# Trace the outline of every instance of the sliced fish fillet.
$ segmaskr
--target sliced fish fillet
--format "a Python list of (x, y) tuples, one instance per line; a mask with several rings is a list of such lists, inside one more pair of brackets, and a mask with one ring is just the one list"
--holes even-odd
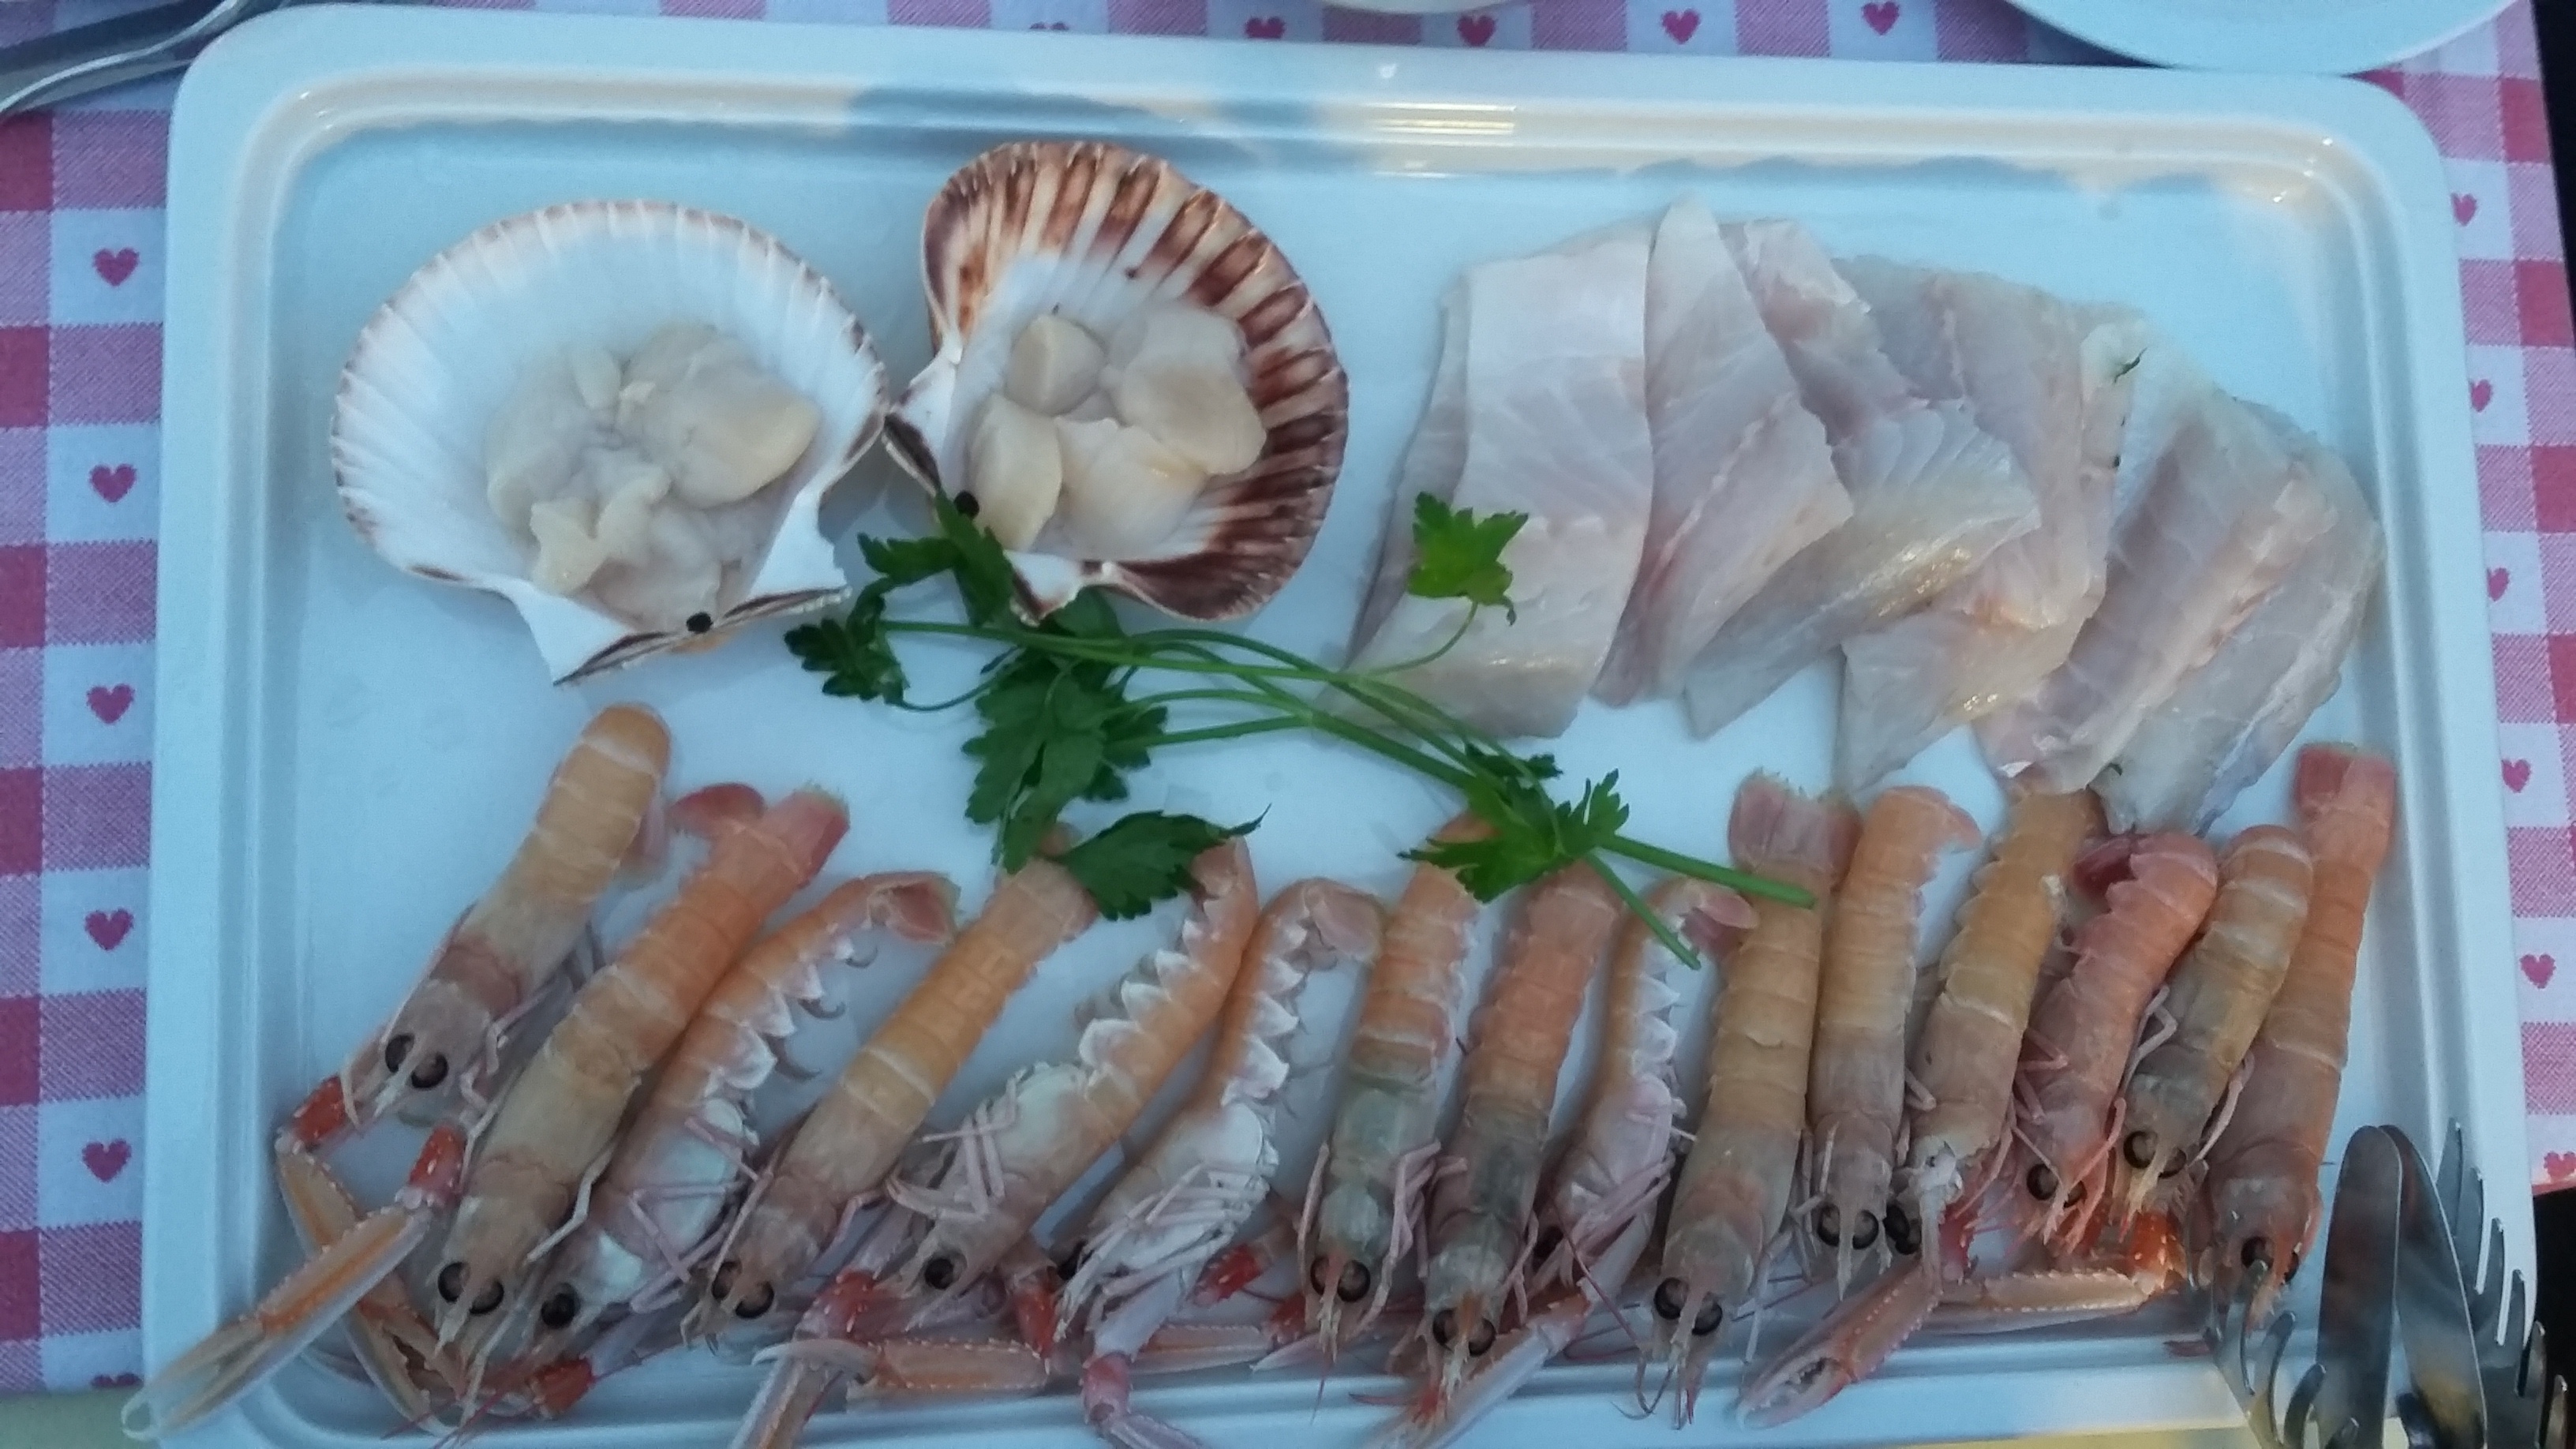
[(2103, 596), (2121, 431), (2128, 412), (2129, 378), (2144, 345), (2144, 328), (2131, 313), (2080, 309), (2040, 291), (1981, 274), (1935, 271), (1862, 257), (1838, 264), (1877, 322), (1885, 353), (1910, 385), (1927, 400), (1963, 402), (1979, 426), (2007, 445), (2033, 485), (2039, 504), (2039, 525), (2004, 544), (1922, 611), (1847, 641), (1837, 747), (1837, 781), (1848, 791), (1868, 787), (1957, 726), (2024, 697), (2066, 659), (2083, 624)]
[(2115, 529), (2105, 596), (2063, 664), (2027, 699), (1980, 720), (1977, 732), (1998, 772), (2038, 789), (2061, 792), (2085, 786), (2124, 749), (2141, 725), (2263, 603), (2333, 520), (2317, 453), (2296, 448), (2255, 411), (2217, 389), (2169, 348), (2151, 342), (2141, 364), (2134, 423), (2124, 434), (2121, 489), (2136, 491)]
[(1670, 207), (1656, 229), (1648, 272), (1646, 311), (1646, 403), (1654, 460), (1653, 502), (1642, 560), (1595, 694), (1611, 704), (1678, 693), (1692, 661), (1730, 617), (1791, 557), (1850, 518), (1852, 503), (1834, 467), (1823, 426), (1803, 405), (1783, 353), (1767, 329), (1715, 219), (1694, 199)]
[[(1650, 235), (1640, 226), (1581, 238), (1549, 253), (1473, 267), (1448, 312), (1444, 356), (1422, 426), (1408, 452), (1352, 662), (1358, 668), (1385, 669), (1439, 655), (1397, 671), (1403, 684), (1497, 736), (1552, 736), (1564, 731), (1601, 670), (1637, 571), (1653, 492), (1652, 448), (1645, 412), (1645, 310)], [(1402, 592), (1410, 570), (1413, 497), (1446, 485), (1452, 506), (1483, 513), (1520, 512), (1529, 520), (1505, 551), (1516, 618), (1488, 609), (1451, 645), (1468, 608), (1461, 601), (1421, 599)], [(1452, 409), (1462, 425), (1455, 441), (1448, 432)]]
[(1722, 626), (1692, 665), (1683, 693), (1691, 726), (1703, 735), (1722, 727), (1766, 697), (1788, 677), (1855, 637), (1913, 612), (1965, 577), (2002, 543), (2034, 528), (2040, 514), (2030, 481), (2006, 447), (1983, 429), (1963, 402), (1927, 402), (1887, 358), (1869, 309), (1804, 229), (1786, 221), (1722, 227), (1767, 330), (1777, 341), (1808, 409), (1821, 421), (1854, 512), (1848, 520), (1788, 561)]
[(2206, 832), (2243, 791), (2282, 755), (2319, 704), (2332, 694), (2381, 576), (2385, 550), (2382, 532), (2357, 484), (2339, 459), (2289, 421), (2259, 407), (2251, 407), (2310, 471), (2331, 513), (2331, 524), (2281, 584), (2162, 705), (2151, 712), (2095, 784), (2113, 830)]

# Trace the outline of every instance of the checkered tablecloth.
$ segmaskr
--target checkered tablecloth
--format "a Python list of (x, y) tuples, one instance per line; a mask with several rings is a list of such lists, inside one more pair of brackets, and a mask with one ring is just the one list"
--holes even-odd
[[(88, 101), (56, 115), (0, 122), (0, 1393), (126, 1385), (136, 1372), (146, 915), (164, 186), (170, 83)], [(2518, 960), (2463, 964), (2521, 975), (2534, 1182), (2576, 1184), (2576, 560), (2576, 369), (2531, 19), (2519, 4), (2494, 25), (2376, 79), (2414, 107), (2448, 158), (2463, 273), (2501, 724), (2500, 782), (2509, 810)], [(1280, 0), (542, 0), (543, 8), (838, 22), (1233, 36), (1267, 40), (2047, 63), (2104, 59), (1993, 0), (1525, 0), (1459, 16), (1392, 17)], [(0, 44), (134, 7), (136, 0), (4, 0)]]

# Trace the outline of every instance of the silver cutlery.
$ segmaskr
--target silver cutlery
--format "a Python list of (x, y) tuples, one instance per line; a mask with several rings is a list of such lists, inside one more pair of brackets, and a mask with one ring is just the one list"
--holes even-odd
[(244, 21), (294, 0), (178, 0), (164, 5), (97, 22), (0, 49), (0, 118), (55, 105), (87, 94), (183, 68), (215, 38)]
[(2347, 1142), (2328, 1223), (2322, 1274), (2317, 1360), (2298, 1379), (2285, 1401), (2277, 1397), (2282, 1361), (2295, 1329), (2295, 1316), (2285, 1308), (2276, 1312), (2255, 1343), (2249, 1319), (2254, 1280), (2249, 1279), (2232, 1302), (2213, 1302), (2203, 1334), (2263, 1449), (2360, 1449), (2380, 1443), (2385, 1417), (2395, 1314), (2404, 1167), (2399, 1149), (2385, 1129), (2364, 1126)]

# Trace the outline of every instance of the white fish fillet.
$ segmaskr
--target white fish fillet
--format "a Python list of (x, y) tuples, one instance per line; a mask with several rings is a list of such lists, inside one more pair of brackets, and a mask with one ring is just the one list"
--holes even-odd
[[(1353, 660), (1356, 668), (1383, 669), (1440, 652), (1456, 633), (1467, 607), (1462, 601), (1421, 599), (1401, 592), (1411, 567), (1411, 517), (1417, 492), (1446, 493), (1453, 506), (1484, 513), (1523, 512), (1529, 520), (1504, 552), (1517, 619), (1489, 609), (1435, 661), (1400, 670), (1400, 682), (1497, 736), (1554, 736), (1565, 729), (1602, 668), (1638, 566), (1653, 489), (1652, 449), (1645, 413), (1645, 298), (1650, 245), (1642, 226), (1581, 238), (1552, 252), (1473, 267), (1449, 311), (1443, 363), (1433, 396), (1406, 460)], [(1448, 433), (1452, 412), (1463, 424), (1455, 442)]]
[(2026, 696), (2065, 659), (2103, 592), (2121, 430), (2128, 411), (2129, 377), (2144, 344), (2144, 328), (2131, 313), (2081, 310), (2043, 292), (1980, 274), (1937, 271), (1861, 257), (1839, 265), (1876, 320), (1886, 354), (1915, 390), (1930, 400), (1966, 403), (1980, 426), (2007, 445), (2037, 491), (2039, 526), (2005, 543), (1925, 610), (1847, 642), (1837, 745), (1837, 782), (1848, 791), (1862, 789), (1899, 767), (1951, 729)]
[(2112, 829), (2206, 831), (2284, 752), (2314, 711), (2333, 691), (2378, 583), (2384, 559), (2383, 534), (2358, 486), (2342, 462), (2287, 420), (2256, 406), (2252, 409), (2310, 467), (2332, 513), (2332, 524), (2273, 593), (2167, 701), (2148, 716), (2112, 765), (2094, 782)]
[(1354, 629), (1354, 652), (1376, 633), (1404, 595), (1415, 558), (1411, 528), (1417, 497), (1426, 493), (1443, 502), (1452, 502), (1465, 469), (1467, 450), (1468, 297), (1464, 279), (1444, 293), (1442, 301), (1442, 344), (1429, 397), (1402, 459), (1375, 568)]
[(2169, 348), (2151, 343), (2142, 366), (2132, 422), (2124, 437), (2120, 489), (2136, 493), (2115, 528), (2105, 597), (2063, 664), (2026, 700), (1984, 717), (1977, 729), (1990, 762), (2001, 773), (2040, 790), (2064, 791), (2086, 786), (2123, 750), (2148, 714), (2167, 701), (2274, 590), (2332, 520), (2316, 455), (2295, 452), (2264, 418), (2209, 383)]
[(1613, 704), (1678, 693), (1691, 662), (1723, 625), (1790, 558), (1850, 517), (1852, 503), (1833, 466), (1823, 427), (1802, 403), (1782, 351), (1767, 330), (1715, 219), (1694, 199), (1670, 207), (1657, 227), (1649, 264), (1646, 309), (1646, 397), (1654, 460), (1653, 504), (1641, 565), (1595, 695)]
[(1693, 664), (1684, 692), (1690, 723), (1701, 734), (1715, 731), (1761, 701), (1791, 675), (1852, 638), (1916, 611), (1965, 576), (2000, 545), (2035, 526), (2039, 509), (2029, 481), (2005, 446), (1978, 426), (1967, 406), (1956, 402), (1927, 403), (1888, 360), (1869, 310), (1803, 228), (1788, 222), (1759, 222), (1722, 228), (1767, 328), (1778, 342), (1807, 406), (1822, 422), (1854, 511), (1849, 520), (1789, 560), (1718, 632)]

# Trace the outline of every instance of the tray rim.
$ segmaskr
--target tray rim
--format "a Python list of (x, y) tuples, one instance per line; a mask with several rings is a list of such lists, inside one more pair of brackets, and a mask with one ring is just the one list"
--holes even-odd
[[(449, 82), (437, 120), (493, 114), (494, 100), (452, 83), (478, 77), (504, 90), (548, 75), (611, 89), (671, 87), (845, 100), (856, 80), (961, 53), (1022, 70), (1041, 55), (1061, 91), (1096, 98), (1185, 86), (1173, 78), (1216, 71), (1200, 39), (924, 31), (873, 27), (478, 13), (333, 5), (277, 12), (223, 39), (193, 69), (173, 113), (169, 221), (173, 273), (164, 352), (164, 468), (172, 479), (213, 475), (227, 485), (163, 490), (154, 785), (146, 1125), (143, 1351), (156, 1364), (222, 1310), (208, 1256), (244, 1239), (243, 1205), (205, 1201), (222, 1075), (206, 1040), (253, 1027), (245, 999), (227, 999), (197, 942), (260, 933), (245, 857), (227, 846), (265, 833), (257, 793), (225, 772), (235, 736), (262, 733), (261, 651), (230, 626), (265, 562), (264, 538), (232, 539), (224, 524), (233, 489), (255, 486), (266, 419), (239, 415), (266, 357), (264, 291), (234, 283), (265, 259), (253, 221), (271, 225), (303, 161), (351, 130), (382, 123), (420, 81)], [(1427, 97), (1534, 112), (1558, 104), (1645, 118), (1672, 108), (1800, 121), (1831, 113), (1994, 126), (2015, 118), (2085, 112), (2101, 127), (2146, 118), (2207, 138), (2250, 127), (2271, 135), (2263, 155), (2304, 140), (2311, 174), (2400, 201), (2382, 219), (2401, 264), (2389, 320), (2409, 344), (2385, 390), (2404, 406), (2377, 421), (2385, 454), (2419, 477), (2473, 476), (2463, 318), (2440, 160), (2420, 122), (2396, 100), (2364, 82), (2101, 69), (1555, 53), (1449, 53), (1385, 47), (1315, 46), (1265, 51), (1282, 63), (1233, 74), (1248, 97), (1281, 104)], [(2442, 805), (2433, 821), (2412, 809), (2402, 827), (2412, 852), (2443, 841), (2476, 857), (2447, 865), (2450, 922), (2425, 934), (2476, 959), (2511, 960), (2502, 803), (2493, 778), (2494, 684), (2484, 611), (2436, 593), (2423, 684), (2436, 702), (2424, 719), (2404, 692), (2397, 709), (2433, 749)], [(2519, 1019), (2468, 1011), (2473, 1141), (2487, 1162), (2523, 1160)], [(2235, 1423), (2233, 1403), (2196, 1366), (2119, 1372), (2173, 1426)], [(2477, 514), (2406, 489), (2435, 577), (2483, 579)], [(2516, 1261), (2530, 1261), (2528, 1205), (2511, 1193), (2506, 1226)], [(170, 548), (166, 540), (219, 538), (236, 548)], [(726, 121), (774, 119), (771, 113), (725, 109)], [(228, 1420), (247, 1427), (263, 1394)]]

